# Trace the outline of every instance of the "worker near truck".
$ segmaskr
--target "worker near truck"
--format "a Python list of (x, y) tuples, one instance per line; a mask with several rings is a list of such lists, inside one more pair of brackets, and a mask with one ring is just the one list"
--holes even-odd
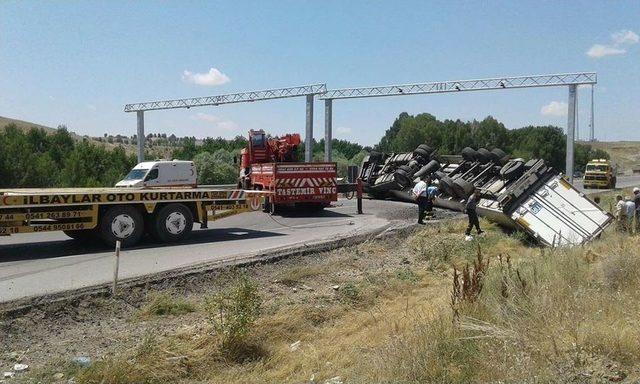
[(626, 231), (626, 208), (624, 198), (620, 195), (616, 195), (616, 204), (615, 208), (614, 215), (616, 219), (616, 229), (621, 232)]
[(471, 231), (474, 226), (476, 227), (477, 233), (479, 235), (485, 232), (480, 229), (479, 221), (477, 213), (477, 205), (480, 199), (480, 191), (477, 187), (467, 200), (464, 210), (468, 217), (468, 225), (465, 234), (469, 239), (471, 235)]
[(429, 199), (428, 194), (428, 188), (431, 182), (431, 177), (427, 175), (422, 178), (413, 188), (412, 193), (416, 202), (418, 206), (418, 224), (427, 224), (423, 221), (425, 213), (428, 209), (432, 210), (433, 206), (432, 200)]
[(636, 206), (632, 198), (626, 195), (625, 200), (626, 218), (627, 222), (626, 227), (628, 232), (631, 233), (633, 229), (633, 221), (635, 214), (636, 210)]

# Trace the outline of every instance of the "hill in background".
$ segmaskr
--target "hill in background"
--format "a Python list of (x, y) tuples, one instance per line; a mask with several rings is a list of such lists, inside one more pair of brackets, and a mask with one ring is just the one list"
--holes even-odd
[(613, 162), (618, 165), (620, 171), (627, 173), (631, 173), (633, 169), (640, 169), (640, 141), (618, 141), (614, 142), (584, 142), (596, 149), (602, 149), (609, 153)]
[(20, 129), (27, 132), (30, 128), (34, 127), (43, 129), (49, 133), (53, 133), (56, 128), (54, 128), (34, 123), (15, 119), (0, 116), (0, 129), (4, 129), (5, 126), (13, 123)]

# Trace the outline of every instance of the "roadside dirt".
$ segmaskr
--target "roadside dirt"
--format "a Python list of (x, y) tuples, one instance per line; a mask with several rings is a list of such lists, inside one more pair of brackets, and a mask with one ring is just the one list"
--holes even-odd
[[(17, 363), (29, 364), (28, 374), (19, 374), (9, 382), (67, 382), (68, 375), (60, 376), (68, 370), (70, 361), (78, 357), (88, 357), (94, 361), (135, 349), (150, 335), (161, 338), (181, 333), (204, 334), (210, 331), (201, 307), (203, 299), (223, 289), (233, 267), (211, 271), (126, 289), (113, 298), (107, 295), (84, 297), (35, 307), (20, 314), (0, 318), (0, 371), (9, 371)], [(246, 273), (259, 285), (265, 311), (271, 314), (284, 305), (295, 307), (316, 303), (314, 315), (322, 322), (326, 316), (339, 316), (339, 306), (326, 313), (323, 309), (341, 301), (341, 287), (361, 280), (365, 277), (392, 274), (399, 269), (406, 270), (411, 262), (407, 248), (395, 249), (398, 234), (383, 239), (371, 239), (361, 244), (331, 251), (292, 257), (265, 264), (257, 264), (246, 267)], [(406, 227), (400, 237), (414, 232), (419, 226), (406, 226), (415, 220), (416, 206), (398, 203), (397, 207), (392, 207), (378, 214)], [(177, 298), (188, 303), (193, 308), (178, 316), (157, 316), (149, 313), (149, 306), (162, 295), (170, 300)], [(437, 222), (457, 216), (454, 212), (437, 210)]]

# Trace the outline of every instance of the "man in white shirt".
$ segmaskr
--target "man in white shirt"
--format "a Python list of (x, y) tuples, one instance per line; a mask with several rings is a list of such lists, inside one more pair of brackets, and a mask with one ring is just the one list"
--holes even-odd
[(413, 187), (412, 193), (418, 205), (418, 224), (426, 224), (423, 220), (423, 215), (427, 209), (428, 201), (427, 193), (427, 189), (431, 181), (430, 176), (425, 176)]
[(635, 214), (636, 207), (635, 203), (631, 197), (627, 196), (626, 198), (625, 196), (625, 204), (627, 223), (627, 231), (632, 232), (633, 225), (633, 221)]

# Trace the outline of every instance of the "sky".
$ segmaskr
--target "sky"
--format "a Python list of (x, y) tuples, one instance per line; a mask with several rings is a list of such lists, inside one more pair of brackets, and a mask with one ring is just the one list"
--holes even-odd
[[(319, 83), (335, 88), (570, 72), (597, 71), (598, 83), (595, 88), (595, 135), (598, 140), (640, 140), (640, 1), (378, 1), (334, 0), (312, 1), (15, 1), (1, 0), (0, 5), (0, 115), (55, 127), (62, 123), (80, 135), (100, 136), (105, 133), (131, 135), (136, 132), (136, 115), (122, 111), (125, 103), (220, 94)], [(559, 87), (334, 101), (333, 108), (334, 137), (371, 145), (377, 143), (396, 117), (403, 111), (413, 114), (428, 112), (440, 119), (480, 120), (490, 114), (511, 129), (529, 125), (555, 125), (566, 128), (567, 87)], [(263, 129), (273, 135), (305, 131), (305, 98), (178, 110), (146, 112), (146, 132), (205, 137), (246, 135), (248, 129)], [(580, 89), (578, 102), (580, 138), (587, 138), (590, 104), (590, 88)], [(322, 101), (315, 101), (314, 135), (318, 140), (324, 136), (324, 109)]]

